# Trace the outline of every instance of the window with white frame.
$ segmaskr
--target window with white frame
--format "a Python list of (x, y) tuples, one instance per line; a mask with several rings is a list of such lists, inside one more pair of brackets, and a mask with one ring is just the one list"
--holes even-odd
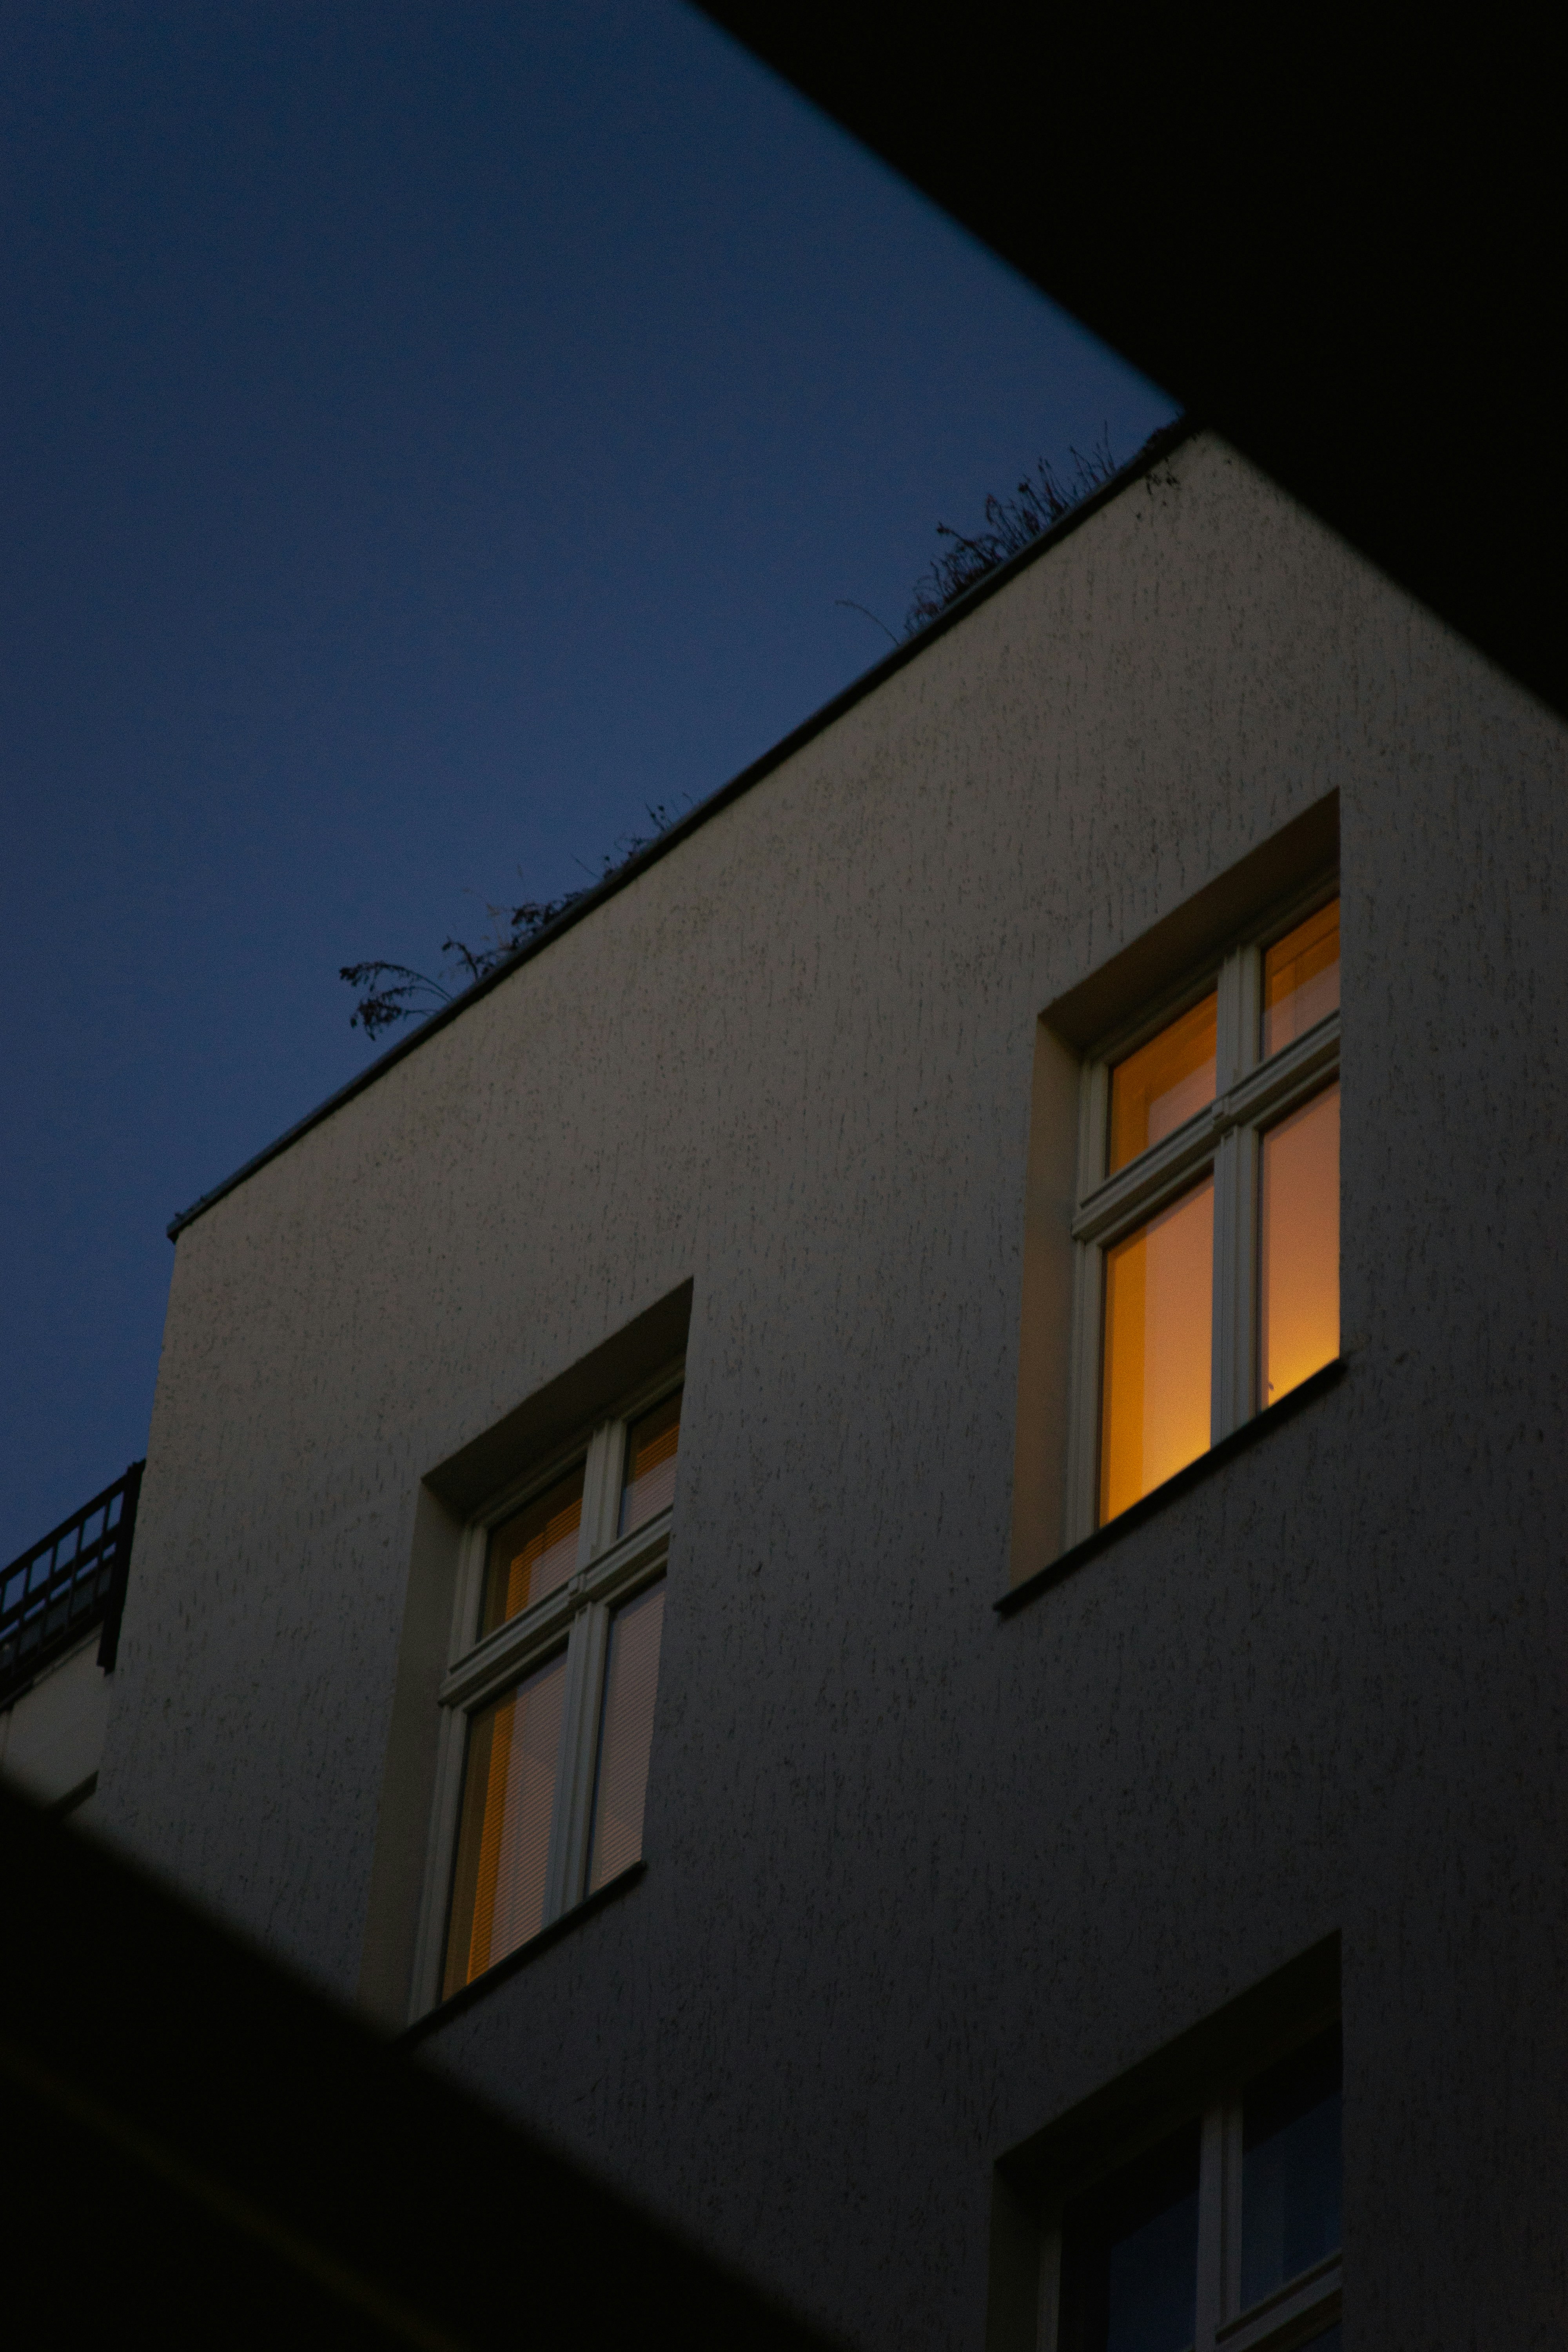
[(443, 1718), (432, 1862), (416, 1975), (420, 2007), (451, 1996), (640, 1859), (681, 1412), (679, 1379), (670, 1376), (506, 1495), (468, 1535), (459, 1575), (453, 1649), (458, 1654), (441, 1687)]
[(1339, 897), (1328, 881), (1280, 910), (1094, 1055), (1084, 1067), (1076, 1244), (1073, 1408), (1068, 1454), (1068, 1541), (1106, 1523), (1339, 1355)]
[(1176, 2129), (1047, 2210), (1041, 2271), (1040, 2352), (1339, 2352), (1342, 2298), (1342, 2043), (1337, 2023), (1307, 2041)]

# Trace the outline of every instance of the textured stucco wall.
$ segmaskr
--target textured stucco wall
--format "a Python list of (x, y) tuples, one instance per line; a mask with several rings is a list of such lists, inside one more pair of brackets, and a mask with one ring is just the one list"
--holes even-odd
[[(434, 2053), (856, 2340), (889, 2348), (980, 2342), (991, 2168), (997, 2155), (1331, 1929), (1344, 1938), (1349, 2342), (1555, 2343), (1567, 2284), (1555, 2189), (1568, 2149), (1563, 1286), (1553, 1184), (1564, 1132), (1563, 730), (1207, 436), (1184, 446), (661, 862), (183, 1233), (100, 1795), (102, 1819), (148, 1860), (335, 1989), (356, 1983), (419, 1478), (682, 1280), (694, 1281), (685, 1426), (642, 1883), (445, 2029)], [(1339, 789), (1344, 848), (1343, 1383), (1292, 1423), (1005, 1623), (1026, 1150), (1037, 1012), (1328, 790)]]

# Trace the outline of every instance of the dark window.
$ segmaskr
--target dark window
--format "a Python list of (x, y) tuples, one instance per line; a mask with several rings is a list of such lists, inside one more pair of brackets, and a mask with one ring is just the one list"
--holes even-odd
[(1245, 2310), (1340, 2248), (1342, 2234), (1342, 2036), (1338, 2025), (1247, 2085), (1244, 2097), (1241, 2305)]
[(1058, 2352), (1186, 2352), (1194, 2336), (1198, 2214), (1199, 2130), (1195, 2122), (1081, 2199), (1064, 2217), (1062, 2292)]

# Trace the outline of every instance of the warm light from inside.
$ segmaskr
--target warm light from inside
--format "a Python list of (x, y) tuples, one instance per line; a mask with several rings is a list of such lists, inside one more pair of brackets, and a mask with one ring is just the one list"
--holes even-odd
[(563, 1653), (496, 1703), (476, 1714), (470, 1722), (443, 1987), (444, 1999), (490, 1967), (539, 1930), (543, 1920), (551, 1828), (561, 1745), (566, 1662)]
[(673, 1498), (680, 1421), (681, 1394), (679, 1391), (630, 1425), (627, 1434), (618, 1528), (622, 1534), (634, 1529), (668, 1507)]
[(565, 1581), (576, 1567), (584, 1492), (584, 1465), (579, 1464), (565, 1478), (490, 1534), (480, 1634), (486, 1634)]
[(1214, 1184), (1212, 1176), (1106, 1253), (1100, 1497), (1100, 1519), (1109, 1520), (1207, 1449), (1211, 1441), (1211, 1370), (1213, 1306)]
[(1215, 1099), (1215, 1087), (1217, 998), (1211, 992), (1111, 1070), (1110, 1172), (1113, 1172), (1180, 1126)]
[(1308, 918), (1267, 951), (1264, 961), (1262, 1053), (1267, 1058), (1300, 1036), (1340, 1005), (1340, 902), (1337, 898)]
[(1339, 1354), (1340, 1342), (1340, 1088), (1336, 1083), (1263, 1136), (1260, 1192), (1259, 1405), (1269, 1405)]

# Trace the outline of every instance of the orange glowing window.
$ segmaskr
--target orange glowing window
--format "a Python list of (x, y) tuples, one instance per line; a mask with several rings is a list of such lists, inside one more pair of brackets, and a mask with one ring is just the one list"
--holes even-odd
[(1170, 1133), (1214, 1100), (1215, 1091), (1217, 995), (1211, 992), (1113, 1068), (1110, 1087), (1110, 1139), (1109, 1172), (1112, 1173)]
[(1340, 902), (1337, 898), (1299, 925), (1268, 950), (1264, 958), (1262, 1054), (1266, 1058), (1290, 1043), (1340, 1006)]
[(1213, 1322), (1214, 1181), (1211, 1173), (1185, 1195), (1106, 1252), (1099, 1517), (1103, 1524), (1208, 1449), (1211, 1440), (1211, 1366)]
[(628, 1427), (617, 1532), (628, 1533), (669, 1506), (673, 1498), (680, 1417), (679, 1391)]
[(584, 1465), (579, 1465), (552, 1489), (493, 1531), (489, 1538), (480, 1634), (487, 1634), (566, 1580), (577, 1564), (584, 1477)]
[(442, 1991), (445, 1999), (492, 1966), (539, 1930), (544, 1919), (551, 1831), (559, 1769), (567, 1661), (563, 1652), (496, 1703), (474, 1714), (469, 1726)]
[(1262, 1135), (1259, 1213), (1259, 1407), (1267, 1407), (1339, 1355), (1340, 1343), (1340, 1089), (1337, 1082)]

